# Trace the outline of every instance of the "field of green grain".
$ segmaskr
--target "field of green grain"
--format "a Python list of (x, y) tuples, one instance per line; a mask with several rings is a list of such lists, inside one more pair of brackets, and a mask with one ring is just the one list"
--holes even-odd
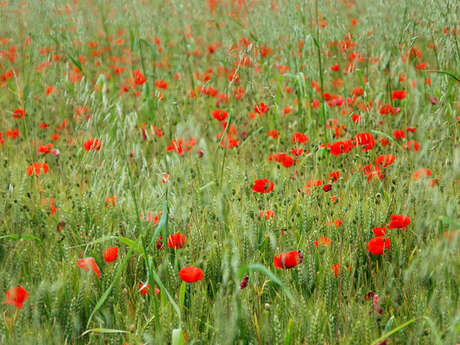
[(449, 0), (129, 0), (0, 0), (0, 303), (0, 345), (155, 345), (232, 345), (455, 345), (460, 343), (460, 149), (460, 2)]

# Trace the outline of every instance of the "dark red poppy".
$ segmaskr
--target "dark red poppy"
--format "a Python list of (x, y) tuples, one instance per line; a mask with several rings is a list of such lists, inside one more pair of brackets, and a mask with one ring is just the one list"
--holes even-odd
[(332, 185), (330, 184), (324, 184), (326, 185), (322, 185), (324, 186), (322, 187), (325, 192), (329, 192), (332, 188)]
[(169, 236), (168, 239), (168, 247), (172, 249), (179, 249), (184, 247), (186, 242), (186, 236), (180, 233), (176, 233), (174, 234)]
[(107, 262), (112, 262), (116, 260), (118, 255), (118, 247), (113, 247), (106, 249), (104, 252), (104, 260)]
[(281, 252), (279, 256), (275, 256), (273, 260), (273, 263), (276, 268), (285, 269), (289, 269), (295, 267), (301, 263), (303, 259), (303, 254), (299, 251), (293, 250), (293, 251), (282, 253)]
[(244, 275), (244, 277), (240, 284), (240, 289), (245, 289), (247, 287), (249, 278), (247, 274), (245, 277)]
[(410, 224), (411, 220), (408, 216), (402, 215), (391, 215), (390, 222), (388, 229), (401, 228), (404, 230)]
[(6, 291), (6, 300), (0, 304), (7, 304), (12, 305), (19, 309), (23, 309), (23, 303), (27, 300), (28, 296), (28, 292), (22, 287), (20, 285)]
[(384, 238), (379, 236), (379, 237), (372, 238), (368, 243), (368, 250), (371, 254), (376, 255), (381, 255), (383, 254), (385, 250), (390, 248), (390, 239), (388, 238)]
[(196, 267), (188, 266), (182, 268), (179, 273), (179, 276), (182, 281), (189, 283), (192, 283), (203, 280), (203, 272), (200, 268)]
[(157, 241), (156, 247), (158, 250), (162, 250), (164, 247), (163, 242), (163, 238), (164, 237), (160, 236)]
[(253, 187), (252, 185), (252, 190), (259, 193), (268, 193), (272, 192), (274, 187), (274, 183), (271, 181), (267, 179), (260, 179), (255, 181)]

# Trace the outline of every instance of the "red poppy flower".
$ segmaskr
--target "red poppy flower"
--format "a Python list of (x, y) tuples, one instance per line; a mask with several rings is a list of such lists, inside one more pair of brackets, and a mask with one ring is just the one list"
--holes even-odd
[(279, 134), (278, 130), (274, 129), (267, 132), (269, 133), (267, 134), (268, 136), (274, 138), (272, 139), (277, 139), (279, 136)]
[(299, 251), (293, 250), (293, 251), (282, 253), (281, 252), (279, 256), (275, 256), (273, 260), (273, 263), (276, 268), (285, 269), (289, 269), (295, 267), (301, 263), (303, 259), (303, 254)]
[(31, 176), (33, 174), (38, 177), (41, 173), (42, 170), (43, 172), (43, 174), (47, 174), (49, 170), (49, 166), (45, 163), (37, 162), (27, 167), (27, 176)]
[(28, 292), (22, 287), (20, 285), (6, 291), (6, 300), (0, 304), (7, 304), (12, 305), (19, 309), (23, 309), (23, 303), (27, 300), (28, 296)]
[(375, 146), (375, 142), (373, 137), (371, 133), (363, 132), (365, 133), (360, 133), (356, 135), (354, 139), (356, 146), (358, 146), (361, 150), (366, 152), (370, 150)]
[(371, 254), (376, 255), (381, 255), (383, 254), (385, 250), (390, 248), (390, 239), (388, 238), (384, 239), (383, 237), (375, 237), (370, 240), (368, 244), (368, 250)]
[(412, 175), (412, 179), (415, 181), (422, 179), (422, 178), (432, 176), (432, 172), (428, 169), (424, 168), (423, 168), (416, 170)]
[(330, 184), (326, 184), (322, 187), (325, 192), (329, 192), (332, 188), (332, 185)]
[(106, 249), (104, 252), (104, 260), (107, 262), (112, 262), (116, 260), (118, 255), (118, 247), (113, 247)]
[(339, 64), (335, 64), (331, 66), (330, 69), (330, 70), (334, 72), (338, 72), (340, 70), (340, 66)]
[(17, 138), (19, 135), (19, 131), (16, 127), (15, 129), (11, 129), (6, 131), (5, 133), (8, 138), (13, 139)]
[(318, 245), (324, 246), (328, 246), (333, 242), (329, 239), (331, 238), (325, 237), (320, 237), (318, 243)]
[(345, 141), (339, 141), (332, 144), (333, 145), (329, 144), (327, 146), (330, 151), (330, 153), (334, 155), (335, 156), (337, 156), (343, 153), (347, 153), (351, 151), (354, 145), (352, 140), (347, 140)]
[(394, 130), (393, 132), (393, 136), (396, 140), (405, 138), (405, 132), (402, 130)]
[(380, 145), (384, 147), (390, 144), (389, 140), (386, 138), (381, 138), (380, 141)]
[(102, 142), (98, 139), (90, 139), (85, 142), (83, 146), (86, 151), (94, 150), (98, 151), (102, 148), (101, 147)]
[(338, 277), (338, 275), (340, 267), (340, 263), (337, 263), (333, 265), (332, 264), (331, 269), (334, 273), (335, 277)]
[(376, 158), (375, 163), (376, 167), (380, 168), (384, 168), (388, 166), (392, 165), (396, 158), (394, 155), (388, 154), (386, 155), (380, 155)]
[(340, 171), (336, 171), (331, 173), (330, 172), (329, 177), (332, 181), (332, 183), (338, 182), (336, 181), (339, 179), (340, 175)]
[(401, 228), (404, 230), (410, 224), (411, 220), (408, 216), (402, 215), (391, 215), (390, 222), (390, 226), (389, 224), (388, 229)]
[(145, 296), (146, 294), (148, 297), (150, 289), (150, 284), (145, 284), (147, 285), (140, 283), (139, 284), (139, 292), (140, 294)]
[(25, 117), (26, 113), (24, 109), (15, 109), (13, 112), (13, 118), (17, 119), (21, 119), (21, 118)]
[(226, 111), (219, 109), (217, 109), (212, 112), (212, 116), (217, 120), (219, 121), (223, 121), (228, 117), (228, 113)]
[(265, 218), (265, 220), (273, 219), (274, 217), (274, 211), (269, 209), (270, 210), (261, 210), (259, 211), (259, 215), (260, 219)]
[(186, 242), (186, 236), (180, 233), (176, 233), (174, 234), (169, 236), (168, 239), (168, 247), (172, 249), (179, 249), (184, 247)]
[(394, 114), (395, 112), (395, 108), (394, 108), (389, 104), (385, 104), (387, 105), (384, 105), (380, 108), (379, 113), (382, 115), (390, 114)]
[(262, 102), (259, 104), (254, 106), (254, 112), (262, 116), (263, 115), (269, 110), (269, 106)]
[(377, 237), (384, 236), (386, 232), (386, 227), (377, 227), (372, 230), (373, 234)]
[[(290, 150), (290, 153), (295, 156), (300, 156), (302, 155), (304, 151), (303, 152), (303, 148), (302, 148), (295, 147)], [(308, 153), (308, 151), (305, 152)]]
[(294, 143), (305, 144), (309, 142), (309, 138), (305, 134), (298, 132), (294, 132), (292, 136), (292, 143)]
[(77, 266), (86, 271), (91, 270), (100, 278), (101, 276), (101, 274), (98, 266), (93, 257), (90, 257), (79, 260), (77, 263)]
[(189, 283), (192, 283), (203, 280), (203, 272), (200, 268), (196, 267), (188, 266), (182, 268), (179, 273), (179, 276), (182, 281)]
[(168, 84), (166, 84), (168, 83), (162, 80), (158, 80), (156, 81), (155, 82), (155, 87), (159, 88), (160, 89), (167, 89)]
[(392, 94), (392, 99), (394, 100), (399, 99), (397, 100), (402, 100), (407, 97), (407, 92), (403, 90), (394, 90)]
[(420, 148), (420, 144), (416, 141), (414, 140), (410, 140), (405, 143), (404, 142), (403, 146), (402, 146), (404, 150), (409, 151), (407, 152), (413, 151), (417, 152)]
[(145, 83), (146, 82), (146, 78), (145, 77), (140, 70), (135, 70), (137, 71), (133, 72), (134, 81), (136, 85), (141, 85)]
[(52, 148), (53, 148), (53, 144), (50, 143), (45, 145), (40, 145), (37, 150), (38, 152), (39, 153), (48, 154), (50, 153)]
[(259, 193), (268, 193), (272, 192), (274, 187), (274, 183), (271, 181), (267, 179), (260, 179), (255, 181), (253, 187), (252, 185), (252, 190)]

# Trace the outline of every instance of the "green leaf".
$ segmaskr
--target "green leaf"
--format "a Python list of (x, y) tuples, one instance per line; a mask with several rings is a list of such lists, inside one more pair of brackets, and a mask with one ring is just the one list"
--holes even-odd
[(291, 319), (289, 319), (288, 324), (286, 328), (285, 339), (284, 344), (286, 345), (290, 345), (292, 341), (292, 332), (293, 320)]
[(454, 229), (456, 229), (460, 228), (460, 223), (456, 222), (456, 221), (445, 216), (440, 216), (439, 219), (441, 222), (445, 224)]
[(94, 333), (109, 334), (128, 333), (127, 331), (114, 329), (98, 328), (92, 328), (94, 329), (89, 329), (82, 333), (81, 336), (83, 336), (89, 333)]
[(185, 344), (185, 342), (182, 330), (180, 329), (182, 328), (177, 328), (179, 329), (174, 329), (172, 332), (172, 340), (171, 344), (174, 345), (181, 345)]
[(124, 244), (128, 245), (129, 247), (133, 249), (137, 252), (142, 255), (144, 255), (144, 252), (141, 246), (136, 242), (135, 241), (125, 237), (118, 237), (118, 240)]
[(168, 211), (167, 200), (165, 200), (163, 206), (163, 213), (162, 215), (149, 245), (147, 248), (149, 248), (152, 244), (159, 236), (162, 231), (164, 236), (163, 240), (166, 244), (167, 238), (166, 234), (167, 235)]
[(385, 326), (384, 333), (388, 333), (392, 329), (394, 321), (394, 316), (391, 316), (391, 317), (387, 322)]
[(152, 276), (155, 281), (159, 286), (161, 290), (165, 293), (168, 298), (169, 301), (178, 315), (180, 324), (181, 324), (181, 313), (179, 308), (177, 304), (174, 299), (168, 291), (157, 274), (153, 268), (153, 262), (151, 257), (149, 257), (148, 260), (148, 266), (149, 276)]
[(446, 75), (450, 77), (458, 82), (460, 82), (460, 77), (458, 77), (451, 73), (447, 71), (437, 70), (427, 70), (424, 72), (437, 73)]
[(70, 249), (79, 247), (88, 246), (98, 243), (104, 242), (109, 240), (118, 239), (118, 237), (114, 236), (105, 236), (96, 240), (78, 245), (64, 248), (66, 249)]
[(278, 278), (277, 278), (275, 274), (270, 271), (264, 266), (260, 264), (249, 264), (251, 265), (244, 266), (239, 269), (239, 279), (242, 279), (247, 272), (256, 271), (260, 272), (267, 276), (269, 279), (275, 283), (280, 286), (286, 295), (291, 301), (291, 302), (295, 303), (295, 299), (293, 297), (291, 293), (284, 283)]
[(88, 327), (94, 315), (102, 306), (112, 290), (115, 283), (119, 280), (123, 270), (127, 264), (129, 259), (134, 251), (133, 247), (130, 247), (129, 251), (123, 259), (121, 263), (118, 267), (114, 277), (110, 285), (99, 299), (96, 305), (90, 315), (88, 319), (87, 326)]
[(395, 328), (389, 332), (384, 334), (384, 335), (377, 339), (372, 342), (371, 345), (376, 345), (380, 343), (385, 340), (385, 339), (398, 332), (405, 328), (417, 320), (414, 318), (399, 326)]
[(8, 238), (9, 239), (19, 240), (21, 239), (34, 240), (40, 242), (42, 242), (42, 240), (36, 236), (24, 234), (7, 234), (9, 235), (0, 236), (0, 239)]
[(182, 309), (184, 305), (185, 296), (186, 288), (186, 283), (184, 282), (183, 281), (180, 287), (179, 294), (179, 308)]

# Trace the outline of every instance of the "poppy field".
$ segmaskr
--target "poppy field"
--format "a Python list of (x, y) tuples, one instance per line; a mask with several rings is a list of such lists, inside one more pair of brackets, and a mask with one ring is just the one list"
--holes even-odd
[(0, 0), (0, 344), (148, 345), (153, 344), (351, 345), (460, 344), (460, 236), (459, 201), (460, 165), (459, 135), (460, 115), (460, 2), (445, 0), (370, 1), (362, 0), (131, 0), (61, 0), (25, 1)]

